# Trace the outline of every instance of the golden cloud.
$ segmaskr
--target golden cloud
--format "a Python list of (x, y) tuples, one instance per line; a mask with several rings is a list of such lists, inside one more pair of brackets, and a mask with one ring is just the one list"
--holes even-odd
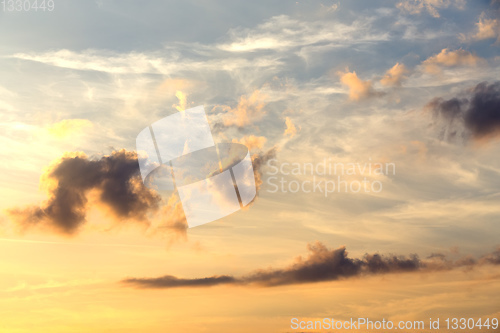
[(349, 99), (355, 101), (361, 100), (367, 98), (374, 96), (378, 94), (373, 88), (371, 80), (364, 81), (359, 78), (358, 77), (355, 71), (351, 72), (347, 72), (343, 73), (339, 73), (340, 77), (341, 83), (345, 85), (349, 88)]
[(181, 91), (176, 91), (175, 95), (178, 99), (179, 103), (178, 105), (174, 104), (173, 107), (177, 109), (179, 111), (183, 111), (186, 109), (187, 103), (187, 96)]
[(430, 57), (422, 62), (423, 70), (428, 73), (433, 74), (437, 74), (441, 73), (441, 67), (467, 66), (472, 67), (484, 62), (484, 60), (475, 54), (462, 49), (451, 51), (445, 48), (438, 54)]
[(63, 139), (73, 135), (82, 133), (84, 130), (93, 126), (92, 122), (86, 119), (66, 119), (59, 122), (53, 124), (47, 127), (47, 131), (49, 135), (55, 138), (59, 139)]
[(385, 86), (400, 86), (402, 81), (406, 78), (405, 74), (409, 72), (405, 66), (406, 65), (402, 64), (396, 63), (392, 68), (388, 70), (384, 76), (380, 81), (381, 84)]
[(284, 135), (288, 135), (291, 137), (295, 136), (297, 132), (297, 128), (296, 127), (293, 123), (289, 117), (286, 117), (285, 122), (286, 128), (284, 134)]
[(258, 149), (262, 149), (264, 145), (267, 140), (264, 136), (260, 136), (250, 135), (251, 136), (246, 136), (239, 140), (235, 139), (231, 140), (235, 143), (240, 143), (244, 145), (250, 150)]
[(233, 126), (242, 127), (260, 119), (264, 116), (265, 113), (263, 109), (266, 103), (265, 102), (266, 96), (262, 94), (259, 90), (255, 90), (249, 97), (245, 96), (241, 96), (237, 106), (234, 108), (227, 106), (222, 106), (222, 108), (226, 113), (223, 118), (224, 125), (229, 126)]

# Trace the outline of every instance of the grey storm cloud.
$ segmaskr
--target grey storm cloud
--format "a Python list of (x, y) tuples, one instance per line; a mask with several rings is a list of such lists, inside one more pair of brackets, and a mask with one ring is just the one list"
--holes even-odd
[(129, 278), (122, 280), (122, 283), (138, 288), (168, 288), (191, 287), (206, 287), (218, 285), (254, 285), (264, 287), (268, 287), (330, 281), (366, 275), (405, 272), (444, 270), (462, 267), (468, 268), (479, 265), (500, 265), (500, 247), (495, 251), (478, 259), (468, 256), (455, 260), (448, 259), (445, 254), (433, 254), (423, 261), (416, 255), (406, 256), (371, 254), (365, 254), (362, 259), (349, 258), (345, 247), (334, 249), (328, 249), (323, 243), (317, 242), (308, 245), (309, 256), (305, 258), (299, 257), (295, 259), (294, 263), (284, 269), (275, 269), (259, 270), (248, 275), (238, 277), (223, 275), (191, 279), (174, 277), (170, 275), (154, 278)]
[(463, 136), (471, 136), (475, 139), (491, 138), (500, 134), (500, 81), (492, 83), (484, 82), (480, 83), (463, 96), (453, 98), (446, 100), (442, 98), (435, 98), (427, 105), (434, 113), (438, 118), (444, 120), (449, 133), (453, 136), (459, 133), (463, 133)]
[(148, 212), (157, 210), (161, 199), (157, 194), (144, 186), (140, 178), (137, 153), (120, 150), (96, 160), (89, 159), (84, 155), (65, 156), (50, 168), (42, 178), (42, 182), (49, 188), (49, 197), (46, 203), (41, 206), (35, 206), (19, 209), (10, 209), (9, 214), (25, 227), (27, 227), (44, 222), (64, 233), (70, 234), (76, 232), (81, 225), (86, 222), (86, 215), (88, 207), (88, 195), (91, 190), (97, 190), (99, 202), (109, 208), (118, 219), (126, 219), (145, 220)]

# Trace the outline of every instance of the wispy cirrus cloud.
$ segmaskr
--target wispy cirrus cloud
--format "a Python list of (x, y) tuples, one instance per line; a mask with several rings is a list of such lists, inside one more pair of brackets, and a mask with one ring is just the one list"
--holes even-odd
[(332, 43), (340, 45), (347, 44), (354, 44), (386, 40), (390, 37), (386, 32), (380, 32), (374, 33), (371, 27), (373, 19), (367, 18), (363, 20), (358, 20), (349, 25), (343, 24), (339, 22), (323, 20), (319, 20), (312, 22), (298, 20), (285, 15), (279, 15), (271, 18), (266, 22), (251, 29), (234, 29), (229, 32), (228, 41), (217, 46), (221, 50), (232, 52), (252, 52), (264, 50), (271, 50), (282, 51), (319, 44), (327, 44)]
[[(149, 74), (176, 75), (183, 71), (190, 72), (203, 70), (208, 71), (230, 71), (243, 68), (268, 67), (278, 65), (279, 61), (272, 57), (262, 57), (254, 61), (240, 57), (231, 57), (230, 62), (226, 57), (218, 56), (211, 47), (203, 56), (195, 57), (183, 57), (181, 52), (185, 48), (181, 44), (178, 50), (167, 49), (150, 52), (136, 52), (122, 53), (91, 49), (78, 52), (65, 49), (35, 53), (17, 53), (8, 57), (12, 58), (36, 62), (58, 67), (76, 70), (95, 71), (111, 74)], [(189, 47), (202, 47), (196, 44)]]

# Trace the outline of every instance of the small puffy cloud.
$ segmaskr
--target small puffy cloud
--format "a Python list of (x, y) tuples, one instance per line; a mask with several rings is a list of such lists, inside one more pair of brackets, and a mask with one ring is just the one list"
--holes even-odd
[(451, 6), (462, 10), (465, 9), (466, 1), (464, 0), (405, 0), (399, 2), (396, 6), (401, 10), (410, 14), (419, 14), (426, 10), (432, 17), (440, 18), (439, 9), (445, 9)]
[(255, 90), (250, 96), (241, 96), (237, 106), (234, 108), (227, 106), (220, 106), (222, 110), (227, 112), (223, 116), (223, 122), (225, 126), (233, 126), (242, 127), (251, 124), (252, 122), (260, 120), (265, 114), (264, 109), (266, 96), (262, 94), (259, 90)]
[(500, 38), (500, 24), (498, 20), (496, 19), (491, 19), (481, 18), (479, 22), (477, 24), (478, 30), (475, 36), (476, 39), (480, 40), (498, 37), (497, 42)]
[(79, 134), (86, 129), (92, 127), (92, 122), (86, 119), (66, 119), (59, 122), (53, 124), (47, 127), (47, 131), (49, 135), (58, 139), (62, 139), (67, 138), (75, 134)]
[(179, 111), (183, 111), (186, 109), (187, 103), (187, 96), (181, 91), (176, 91), (176, 93), (175, 95), (178, 99), (179, 103), (178, 105), (174, 104), (173, 107), (177, 109)]
[(438, 54), (430, 57), (422, 62), (423, 70), (428, 73), (433, 74), (437, 74), (441, 73), (441, 67), (467, 66), (473, 67), (484, 62), (485, 60), (475, 54), (462, 49), (454, 51), (450, 51), (449, 49), (445, 48)]
[(461, 33), (460, 38), (463, 41), (467, 41), (471, 40), (475, 41), (480, 40), (493, 39), (497, 38), (496, 43), (500, 45), (500, 21), (497, 19), (487, 18), (485, 14), (486, 13), (482, 13), (479, 20), (476, 24), (476, 29), (475, 33), (471, 34), (470, 36), (466, 36)]
[(264, 145), (267, 140), (264, 136), (260, 136), (251, 135), (247, 136), (246, 136), (239, 140), (235, 139), (231, 140), (236, 143), (240, 143), (246, 146), (249, 150), (262, 149)]
[(381, 84), (385, 86), (400, 86), (402, 82), (406, 77), (405, 73), (406, 74), (409, 72), (405, 65), (403, 64), (396, 63), (393, 67), (386, 72), (384, 76), (380, 81)]
[(364, 81), (360, 79), (357, 75), (355, 71), (351, 72), (346, 71), (348, 72), (340, 73), (339, 72), (341, 83), (349, 88), (349, 99), (355, 101), (361, 100), (367, 98), (379, 95), (381, 94), (379, 92), (375, 91), (370, 80)]
[(288, 117), (286, 117), (285, 120), (285, 124), (286, 128), (284, 133), (285, 137), (287, 135), (291, 137), (295, 136), (297, 132), (297, 128), (296, 127), (293, 123), (291, 119)]

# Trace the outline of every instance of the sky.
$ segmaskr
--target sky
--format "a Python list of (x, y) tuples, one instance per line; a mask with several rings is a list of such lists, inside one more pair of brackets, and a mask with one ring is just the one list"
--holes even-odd
[[(296, 1), (54, 1), (54, 11), (0, 7), (0, 317), (0, 332), (300, 332), (291, 325), (293, 317), (307, 323), (330, 318), (340, 321), (355, 319), (419, 321), (440, 318), (441, 328), (423, 331), (446, 332), (445, 318), (500, 318), (500, 226), (500, 2), (496, 0)], [(136, 138), (140, 131), (157, 120), (203, 104), (215, 143), (241, 143), (250, 150), (258, 193), (252, 204), (222, 219), (189, 229), (178, 192), (144, 186), (139, 171)]]

